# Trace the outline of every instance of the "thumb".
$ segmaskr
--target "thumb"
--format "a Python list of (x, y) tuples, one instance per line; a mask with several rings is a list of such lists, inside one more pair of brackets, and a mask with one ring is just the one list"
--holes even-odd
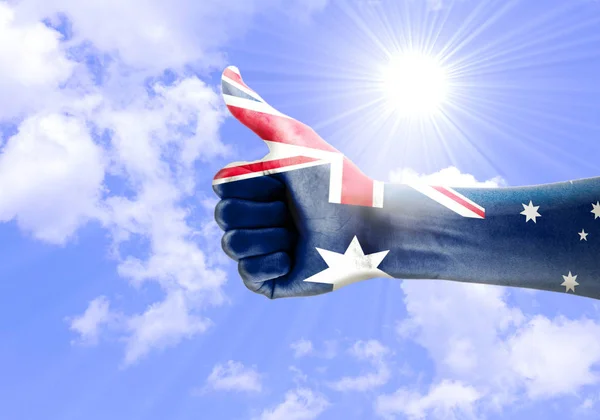
[(253, 90), (248, 87), (242, 79), (239, 69), (234, 66), (228, 66), (222, 74), (222, 95), (228, 109), (235, 118), (264, 140), (332, 152), (339, 152), (322, 139), (316, 132), (306, 125), (278, 111), (272, 107)]
[[(268, 143), (269, 150), (278, 149), (278, 159), (265, 161), (264, 159), (253, 163), (235, 163), (228, 165), (215, 175), (214, 185), (231, 182), (237, 180), (272, 173), (274, 168), (292, 170), (297, 165), (308, 161), (303, 157), (309, 157), (309, 161), (323, 158), (324, 152), (331, 164), (329, 192), (329, 202), (336, 203), (366, 206), (381, 207), (383, 200), (383, 188), (381, 183), (376, 183), (363, 173), (348, 159), (321, 138), (316, 132), (306, 125), (277, 111), (243, 82), (238, 68), (231, 66), (225, 69), (222, 76), (222, 96), (229, 110), (235, 118)], [(273, 142), (282, 147), (272, 148)], [(297, 149), (303, 147), (303, 152)], [(284, 153), (285, 148), (290, 153)]]

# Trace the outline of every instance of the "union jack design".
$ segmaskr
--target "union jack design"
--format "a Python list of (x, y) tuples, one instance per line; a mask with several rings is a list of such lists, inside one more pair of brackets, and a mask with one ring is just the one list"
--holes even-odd
[[(302, 123), (276, 110), (244, 83), (237, 68), (231, 65), (222, 73), (222, 92), (225, 103), (232, 115), (258, 135), (268, 145), (269, 153), (262, 159), (255, 162), (234, 162), (221, 169), (214, 177), (213, 184), (218, 184), (326, 164), (330, 164), (329, 202), (333, 203), (381, 208), (384, 204), (384, 183), (372, 180), (340, 152), (322, 139), (314, 130)], [(417, 184), (409, 184), (414, 188), (449, 209), (465, 217), (478, 218), (485, 218), (485, 209), (478, 205), (451, 188), (430, 186)]]

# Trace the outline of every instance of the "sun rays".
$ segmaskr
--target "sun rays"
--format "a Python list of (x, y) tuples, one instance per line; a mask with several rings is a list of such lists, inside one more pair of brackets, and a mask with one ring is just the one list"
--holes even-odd
[(564, 173), (575, 166), (592, 172), (595, 168), (575, 153), (570, 144), (587, 146), (585, 139), (574, 134), (579, 128), (600, 133), (600, 124), (590, 117), (584, 118), (566, 103), (570, 102), (585, 110), (595, 106), (592, 93), (600, 90), (591, 72), (585, 77), (585, 61), (595, 57), (600, 36), (592, 28), (600, 25), (600, 14), (571, 2), (550, 1), (542, 7), (516, 0), (476, 2), (464, 0), (445, 1), (434, 11), (425, 0), (388, 0), (374, 1), (346, 0), (331, 2), (327, 9), (328, 19), (297, 31), (279, 31), (276, 24), (270, 26), (266, 36), (278, 35), (280, 42), (295, 46), (285, 52), (267, 47), (244, 52), (263, 56), (275, 65), (267, 72), (256, 70), (257, 83), (252, 84), (264, 93), (264, 97), (290, 115), (302, 120), (376, 176), (383, 166), (373, 163), (393, 160), (394, 166), (410, 166), (433, 171), (450, 164), (466, 166), (465, 170), (474, 170), (471, 162), (478, 162), (483, 178), (512, 172), (519, 177), (517, 162), (506, 156), (534, 154), (536, 164), (550, 168), (562, 167)]
[(420, 52), (406, 52), (392, 56), (381, 72), (381, 89), (387, 103), (387, 107), (401, 115), (414, 115), (433, 114), (443, 105), (448, 89), (447, 77), (444, 69), (441, 64), (433, 57)]

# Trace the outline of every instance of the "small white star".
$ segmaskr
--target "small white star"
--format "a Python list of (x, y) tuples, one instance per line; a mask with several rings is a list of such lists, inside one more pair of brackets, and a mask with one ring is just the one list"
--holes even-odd
[(536, 222), (536, 217), (541, 217), (541, 215), (536, 211), (538, 210), (540, 206), (533, 206), (531, 199), (529, 205), (522, 204), (524, 209), (525, 210), (520, 213), (521, 214), (526, 216), (526, 221), (527, 223), (529, 220), (533, 220), (535, 224)]
[(583, 240), (587, 241), (587, 237), (589, 233), (586, 233), (582, 228), (582, 231), (578, 233), (580, 236), (580, 241)]
[(591, 211), (591, 213), (593, 213), (595, 217), (593, 218), (595, 219), (600, 217), (600, 202), (598, 202), (595, 204), (592, 203), (593, 208)]
[(569, 270), (568, 276), (562, 276), (564, 280), (564, 282), (560, 285), (566, 287), (566, 291), (567, 293), (571, 289), (574, 293), (575, 291), (575, 286), (579, 285), (580, 284), (575, 281), (578, 275), (572, 275), (570, 271)]
[(344, 254), (318, 248), (316, 248), (319, 253), (328, 266), (328, 268), (304, 280), (306, 282), (311, 282), (332, 284), (334, 290), (338, 289), (343, 286), (359, 281), (377, 277), (392, 277), (381, 270), (377, 269), (389, 251), (389, 250), (379, 252), (367, 255), (365, 255), (356, 236), (354, 237)]

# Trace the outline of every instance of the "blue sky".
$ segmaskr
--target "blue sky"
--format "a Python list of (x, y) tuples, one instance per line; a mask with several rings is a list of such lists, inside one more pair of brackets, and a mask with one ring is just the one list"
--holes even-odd
[[(23, 0), (0, 2), (0, 419), (8, 419), (324, 419), (527, 419), (536, 418), (593, 419), (600, 406), (600, 308), (594, 300), (565, 295), (436, 281), (373, 279), (319, 297), (270, 301), (245, 289), (234, 265), (220, 250), (220, 231), (211, 218), (216, 200), (210, 185), (214, 173), (230, 161), (261, 159), (267, 148), (228, 114), (219, 95), (220, 72), (228, 64), (239, 66), (247, 83), (278, 109), (310, 125), (375, 179), (399, 182), (418, 177), (455, 186), (528, 185), (597, 176), (600, 54), (600, 4), (592, 1), (461, 1), (273, 0), (196, 2), (188, 0), (142, 1)], [(439, 56), (451, 71), (451, 92), (442, 116), (415, 121), (382, 112), (373, 83), (388, 54), (408, 49)]]

